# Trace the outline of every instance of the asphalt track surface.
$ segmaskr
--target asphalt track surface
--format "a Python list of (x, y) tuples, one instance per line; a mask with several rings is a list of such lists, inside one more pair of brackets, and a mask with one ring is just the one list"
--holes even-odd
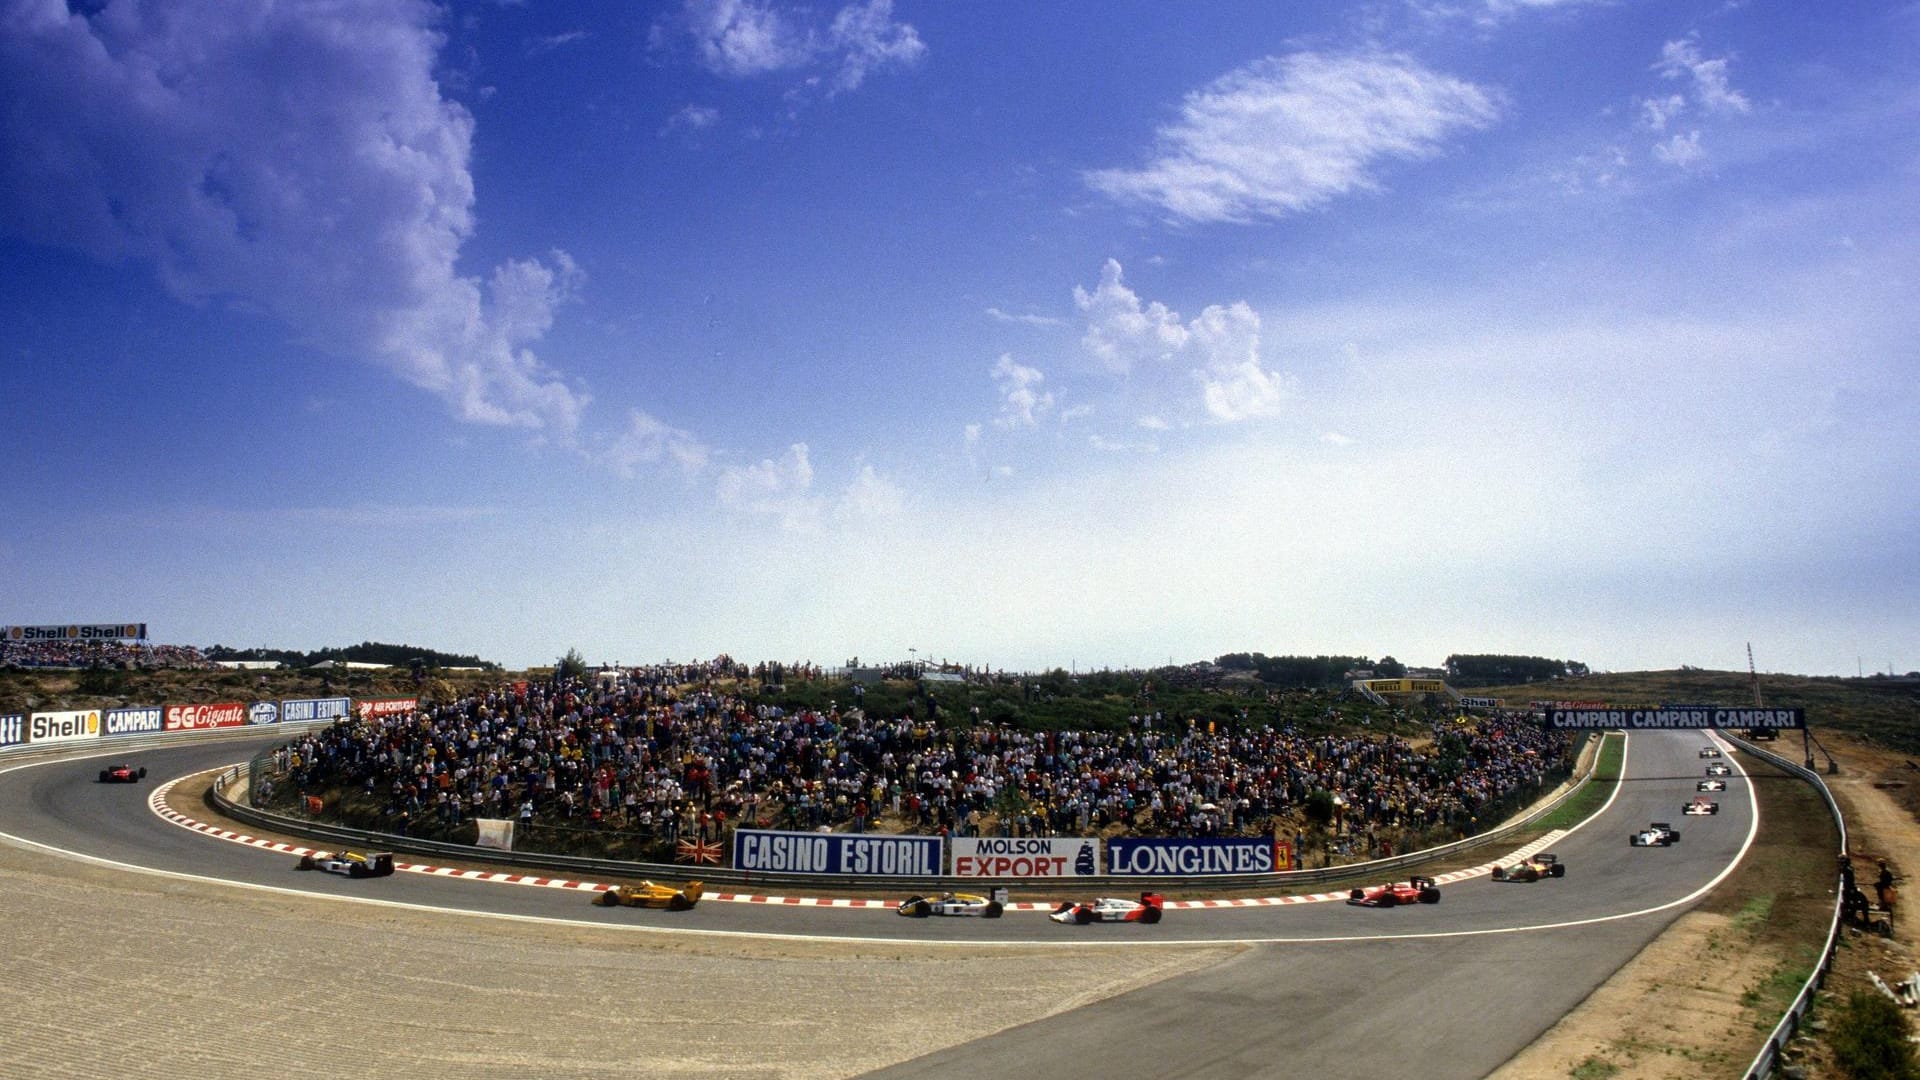
[[(1481, 877), (1446, 885), (1441, 904), (1370, 910), (1335, 902), (1170, 912), (1161, 924), (1058, 925), (1035, 913), (1012, 913), (1000, 920), (898, 918), (891, 911), (709, 903), (685, 913), (599, 908), (581, 891), (456, 880), (409, 873), (370, 881), (296, 871), (292, 857), (209, 838), (158, 818), (146, 805), (152, 785), (245, 759), (273, 738), (143, 749), (128, 745), (113, 755), (150, 769), (144, 784), (106, 785), (94, 782), (105, 757), (92, 755), (0, 767), (0, 829), (18, 841), (96, 860), (245, 885), (503, 916), (665, 931), (952, 943), (948, 947), (990, 948), (1007, 943), (1152, 947), (1189, 942), (1240, 942), (1250, 947), (1225, 963), (899, 1064), (874, 1076), (1025, 1075), (1102, 1078), (1407, 1074), (1425, 1077), (1484, 1077), (1576, 1006), (1731, 869), (1751, 836), (1755, 812), (1750, 786), (1736, 767), (1716, 817), (1681, 816), (1704, 770), (1702, 732), (1633, 734), (1620, 793), (1602, 814), (1553, 845), (1570, 870), (1564, 879), (1510, 885)], [(1630, 848), (1627, 835), (1652, 820), (1674, 822), (1683, 839), (1671, 848)]]

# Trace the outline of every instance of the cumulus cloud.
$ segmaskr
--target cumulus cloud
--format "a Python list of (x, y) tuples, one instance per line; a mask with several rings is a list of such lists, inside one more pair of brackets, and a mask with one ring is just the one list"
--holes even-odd
[(1011, 356), (1003, 354), (990, 372), (1002, 399), (1001, 411), (994, 424), (1003, 428), (1034, 427), (1038, 419), (1050, 411), (1054, 404), (1054, 394), (1039, 387), (1046, 377), (1037, 369), (1016, 363)]
[(1650, 98), (1641, 100), (1642, 123), (1653, 131), (1664, 131), (1667, 127), (1670, 119), (1685, 109), (1685, 98), (1677, 93), (1663, 98)]
[(460, 248), (473, 229), (472, 118), (460, 104), (442, 98), (432, 72), (441, 39), (431, 28), (438, 11), (426, 3), (181, 5), (116, 3), (73, 14), (64, 3), (11, 0), (0, 54), (0, 226), (29, 240), (150, 267), (169, 292), (190, 303), (227, 303), (267, 311), (318, 348), (374, 361), (442, 398), (462, 420), (527, 428), (570, 442), (589, 397), (530, 351), (582, 277), (566, 255), (506, 263), (484, 281), (454, 271)]
[(1430, 70), (1408, 56), (1393, 53), (1329, 54), (1303, 52), (1256, 61), (1185, 97), (1178, 122), (1159, 129), (1155, 159), (1138, 169), (1104, 169), (1086, 174), (1089, 185), (1121, 201), (1155, 206), (1180, 221), (1241, 223), (1299, 213), (1351, 192), (1379, 189), (1378, 168), (1387, 161), (1432, 158), (1456, 134), (1490, 126), (1500, 114), (1497, 92)]
[[(911, 66), (927, 51), (914, 26), (893, 20), (891, 0), (877, 0), (848, 4), (823, 25), (817, 23), (808, 9), (783, 7), (768, 0), (688, 0), (679, 15), (677, 31), (691, 39), (699, 63), (711, 72), (730, 78), (748, 78), (786, 71), (807, 71), (811, 80), (825, 79), (829, 94), (856, 90), (871, 72), (888, 65)], [(656, 25), (656, 41), (667, 36), (667, 29)]]
[(1690, 81), (1694, 100), (1704, 111), (1746, 113), (1752, 107), (1745, 95), (1731, 87), (1728, 75), (1728, 60), (1724, 58), (1705, 58), (1700, 51), (1696, 37), (1666, 42), (1659, 60), (1653, 67), (1666, 79)]
[(673, 427), (639, 409), (631, 409), (626, 428), (604, 445), (590, 453), (589, 457), (628, 480), (638, 476), (641, 466), (673, 465), (685, 475), (692, 476), (705, 470), (711, 457), (711, 449), (690, 433)]
[(1704, 161), (1705, 153), (1700, 144), (1700, 131), (1694, 130), (1684, 134), (1676, 134), (1653, 147), (1652, 154), (1655, 159), (1682, 169), (1690, 169), (1700, 166)]
[(687, 105), (670, 117), (661, 128), (658, 134), (664, 137), (677, 131), (698, 131), (703, 130), (717, 123), (720, 117), (719, 110), (710, 107)]
[(823, 496), (813, 492), (815, 474), (807, 444), (794, 443), (783, 456), (744, 466), (729, 466), (720, 470), (716, 492), (722, 505), (739, 512), (778, 519), (784, 528), (806, 532), (818, 530), (832, 520), (844, 525), (897, 516), (906, 502), (899, 484), (882, 475), (870, 464), (862, 463), (845, 489), (835, 496)]
[[(1100, 283), (1091, 291), (1076, 286), (1076, 304), (1089, 320), (1082, 346), (1114, 373), (1125, 374), (1136, 364), (1184, 363), (1199, 389), (1199, 399), (1209, 417), (1223, 423), (1273, 415), (1292, 393), (1292, 379), (1265, 367), (1260, 356), (1260, 315), (1244, 302), (1209, 306), (1188, 323), (1160, 301), (1146, 303), (1125, 283), (1121, 264), (1110, 258), (1103, 266)], [(1139, 426), (1164, 431), (1168, 423), (1156, 415), (1142, 416)]]

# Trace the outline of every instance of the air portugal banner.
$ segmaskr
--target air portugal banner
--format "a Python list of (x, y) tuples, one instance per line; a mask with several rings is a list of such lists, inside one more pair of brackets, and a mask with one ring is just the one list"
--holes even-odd
[(246, 704), (238, 702), (225, 703), (169, 706), (165, 708), (164, 723), (165, 731), (182, 731), (245, 726), (248, 721), (248, 708)]
[(1276, 842), (1271, 838), (1197, 838), (1175, 839), (1115, 837), (1107, 842), (1108, 874), (1116, 876), (1160, 876), (1179, 877), (1271, 873), (1276, 871)]
[(734, 833), (733, 866), (735, 870), (798, 874), (929, 877), (941, 875), (944, 855), (943, 838), (871, 834), (818, 833), (739, 829)]
[(411, 714), (418, 706), (417, 698), (397, 698), (395, 699), (374, 699), (358, 701), (355, 706), (359, 718), (363, 720), (378, 719)]
[(1593, 730), (1629, 729), (1635, 730), (1708, 729), (1726, 728), (1745, 729), (1796, 730), (1806, 728), (1804, 709), (1789, 709), (1701, 707), (1695, 708), (1633, 709), (1607, 708), (1551, 708), (1547, 710), (1547, 726), (1558, 729)]
[(63, 711), (30, 714), (28, 741), (34, 744), (57, 743), (97, 738), (101, 731), (101, 713), (96, 710), (81, 711)]
[(1095, 838), (988, 838), (954, 838), (951, 842), (953, 850), (953, 877), (1052, 879), (1099, 875), (1098, 842)]

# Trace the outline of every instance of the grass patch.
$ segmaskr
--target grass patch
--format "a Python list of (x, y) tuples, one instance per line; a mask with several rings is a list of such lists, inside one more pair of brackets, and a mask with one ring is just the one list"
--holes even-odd
[(1598, 1057), (1589, 1057), (1569, 1071), (1569, 1076), (1574, 1080), (1605, 1080), (1618, 1074), (1621, 1070), (1618, 1065)]
[(1603, 736), (1593, 777), (1560, 806), (1534, 824), (1544, 830), (1570, 828), (1589, 817), (1610, 799), (1620, 778), (1624, 762), (1625, 740), (1621, 734), (1610, 733)]

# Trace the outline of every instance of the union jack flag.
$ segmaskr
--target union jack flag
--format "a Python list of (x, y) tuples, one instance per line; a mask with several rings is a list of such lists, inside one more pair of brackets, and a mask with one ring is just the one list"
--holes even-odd
[(675, 858), (677, 862), (694, 863), (702, 863), (717, 866), (721, 863), (722, 852), (721, 845), (716, 841), (711, 842), (697, 839), (682, 839), (677, 842)]

